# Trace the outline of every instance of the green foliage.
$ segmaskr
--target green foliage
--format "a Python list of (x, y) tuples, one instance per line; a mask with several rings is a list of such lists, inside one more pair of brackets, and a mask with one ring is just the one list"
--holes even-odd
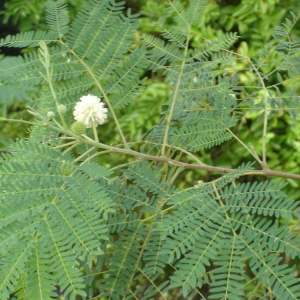
[[(21, 57), (3, 59), (0, 63), (2, 88), (9, 90), (18, 89), (18, 98), (30, 101), (29, 111), (34, 121), (19, 121), (31, 125), (28, 140), (4, 141), (5, 148), (1, 157), (0, 176), (0, 250), (0, 299), (9, 299), (11, 294), (20, 299), (52, 299), (58, 296), (56, 288), (68, 299), (161, 299), (184, 297), (188, 299), (253, 299), (257, 297), (268, 299), (300, 299), (300, 281), (290, 264), (297, 262), (300, 255), (299, 223), (290, 224), (299, 217), (298, 202), (290, 200), (282, 190), (287, 184), (277, 180), (246, 181), (248, 175), (265, 175), (299, 180), (299, 175), (275, 171), (267, 164), (267, 137), (268, 123), (277, 116), (277, 109), (286, 110), (294, 120), (298, 115), (299, 99), (296, 88), (287, 90), (285, 95), (280, 95), (280, 88), (285, 82), (299, 77), (299, 39), (293, 39), (290, 33), (300, 17), (293, 14), (283, 25), (275, 28), (274, 37), (277, 44), (267, 45), (256, 62), (230, 50), (239, 38), (236, 33), (224, 33), (196, 48), (190, 47), (198, 20), (205, 17), (206, 0), (190, 0), (187, 5), (179, 1), (170, 2), (157, 26), (162, 36), (142, 35), (140, 42), (134, 40), (139, 20), (137, 15), (124, 11), (124, 3), (107, 0), (91, 0), (85, 3), (71, 25), (65, 2), (48, 0), (45, 6), (49, 30), (24, 33), (2, 39), (1, 46), (36, 48)], [(108, 123), (74, 135), (71, 129), (74, 122), (73, 110), (80, 97), (87, 94), (96, 95), (104, 101), (109, 111)], [(211, 166), (200, 161), (199, 152), (221, 145), (229, 140), (237, 141), (256, 163), (231, 165), (234, 169)], [(127, 109), (143, 101), (146, 108), (161, 95), (168, 98), (163, 107), (148, 108), (156, 113), (157, 123), (146, 132), (137, 132), (120, 122), (122, 115), (131, 116)], [(244, 115), (238, 111), (240, 107), (262, 119), (263, 131), (261, 150), (245, 144), (233, 131)], [(241, 87), (238, 67), (241, 60), (246, 66), (252, 75), (257, 93), (252, 95), (251, 86)], [(224, 174), (211, 181), (198, 182), (198, 169)], [(154, 91), (148, 88), (147, 72), (162, 76), (163, 82)], [(194, 170), (194, 184), (181, 187), (181, 174), (188, 169)], [(113, 129), (114, 145), (105, 144), (103, 136), (110, 125)], [(67, 113), (59, 113), (49, 121), (46, 115), (64, 104)], [(268, 85), (267, 78), (277, 73), (277, 84)], [(114, 165), (108, 160), (117, 153)], [(266, 64), (273, 65), (263, 74)], [(170, 18), (174, 24), (168, 26)]]
[[(299, 6), (297, 0), (280, 1), (274, 0), (251, 1), (247, 0), (210, 0), (204, 8), (204, 12), (195, 25), (191, 29), (191, 47), (197, 48), (214, 40), (228, 30), (236, 31), (240, 37), (233, 47), (234, 51), (242, 56), (251, 57), (252, 62), (258, 60), (261, 47), (269, 51), (267, 45), (275, 45), (276, 41), (273, 37), (275, 26), (281, 26), (287, 18), (290, 19), (290, 10), (297, 15), (299, 11)], [(269, 165), (280, 170), (292, 171), (299, 174), (299, 153), (297, 143), (299, 129), (297, 123), (293, 123), (293, 128), (289, 128), (290, 120), (284, 110), (277, 108), (280, 118), (276, 114), (269, 124), (268, 141), (268, 149)], [(158, 35), (161, 27), (156, 19), (165, 17), (164, 9), (168, 6), (168, 1), (147, 0), (149, 1), (139, 1), (142, 13), (141, 24), (141, 30)], [(257, 114), (246, 113), (247, 108), (241, 104), (235, 110), (244, 113), (243, 126), (237, 126), (239, 135), (246, 144), (251, 143), (257, 150), (261, 152), (261, 134), (263, 122), (257, 122)], [(208, 153), (201, 150), (201, 155), (211, 163), (230, 167), (230, 161), (236, 166), (244, 162), (243, 156), (244, 150), (242, 146), (236, 145), (232, 149), (230, 140), (227, 145), (214, 149)], [(256, 83), (255, 75), (248, 71), (248, 60), (235, 60), (234, 70), (239, 72), (239, 85), (255, 87)], [(299, 80), (284, 80), (279, 88), (281, 96), (285, 95), (288, 88), (299, 89)], [(275, 72), (268, 76), (268, 85), (278, 85), (278, 80)], [(299, 198), (299, 191), (286, 188), (284, 192), (295, 199)], [(300, 33), (300, 26), (297, 22), (290, 33), (292, 37), (297, 38)], [(169, 30), (173, 25), (173, 18), (167, 18), (162, 30)], [(274, 64), (266, 62), (262, 67), (262, 71), (266, 74), (273, 68)], [(297, 181), (289, 180), (293, 186), (300, 186)], [(275, 60), (274, 51), (269, 60)], [(181, 0), (184, 7), (189, 1)], [(285, 72), (280, 72), (283, 76), (285, 78)], [(209, 179), (215, 179), (211, 175)], [(187, 176), (185, 180), (191, 180)], [(252, 90), (249, 95), (255, 92)]]
[[(8, 144), (9, 148), (16, 151), (16, 155), (2, 161), (1, 172), (2, 205), (1, 218), (2, 237), (1, 242), (2, 255), (1, 260), (2, 269), (1, 276), (1, 292), (2, 298), (9, 294), (11, 288), (17, 281), (19, 274), (26, 274), (25, 279), (28, 283), (24, 291), (28, 298), (36, 298), (39, 292), (39, 286), (53, 286), (59, 283), (66, 294), (71, 293), (72, 297), (76, 294), (83, 294), (83, 280), (79, 271), (76, 267), (76, 257), (86, 261), (90, 266), (94, 255), (102, 253), (99, 247), (99, 241), (107, 239), (107, 227), (100, 219), (106, 220), (108, 213), (113, 212), (113, 204), (104, 192), (98, 190), (98, 186), (82, 173), (74, 164), (71, 156), (63, 155), (47, 146), (23, 141)], [(49, 289), (37, 298), (48, 298), (54, 293)], [(46, 277), (31, 279), (38, 276), (40, 267)]]
[[(45, 29), (47, 28), (45, 20), (45, 7), (48, 14), (56, 13), (55, 10), (51, 11), (49, 9), (50, 2), (39, 0), (32, 1), (22, 0), (3, 1), (5, 10), (1, 11), (1, 15), (3, 15), (3, 23), (11, 25), (18, 25), (22, 32), (27, 31), (33, 30), (37, 28), (41, 28)], [(82, 0), (69, 0), (65, 2), (68, 3), (69, 8), (68, 11), (70, 12), (72, 20), (74, 18), (74, 14), (78, 11), (79, 7), (83, 2)], [(52, 5), (61, 5), (62, 2), (57, 3)]]

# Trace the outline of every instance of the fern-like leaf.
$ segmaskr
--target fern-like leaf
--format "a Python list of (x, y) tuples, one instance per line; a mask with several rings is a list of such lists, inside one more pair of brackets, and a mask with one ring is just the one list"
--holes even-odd
[(52, 0), (47, 0), (45, 5), (46, 9), (46, 21), (50, 28), (50, 32), (54, 33), (57, 38), (60, 39), (68, 32), (68, 27), (69, 19), (67, 7), (63, 0), (54, 1)]
[(30, 32), (20, 33), (14, 36), (8, 35), (7, 37), (0, 39), (0, 46), (24, 48), (25, 47), (33, 47), (38, 46), (40, 41), (45, 41), (46, 44), (57, 41), (56, 40), (56, 35), (51, 32), (35, 31), (37, 32), (31, 31)]

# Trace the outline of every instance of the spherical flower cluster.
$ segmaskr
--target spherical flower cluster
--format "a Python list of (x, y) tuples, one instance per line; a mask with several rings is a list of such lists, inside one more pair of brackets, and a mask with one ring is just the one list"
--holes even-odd
[(107, 108), (104, 107), (104, 103), (97, 97), (89, 94), (90, 95), (84, 96), (83, 95), (80, 99), (81, 101), (76, 103), (73, 114), (75, 119), (76, 120), (81, 122), (84, 123), (87, 128), (91, 128), (93, 125), (97, 126), (103, 124), (105, 120), (107, 117)]
[(78, 135), (84, 134), (86, 130), (86, 128), (85, 124), (79, 121), (77, 121), (71, 125), (70, 130), (74, 133)]
[(65, 105), (61, 104), (59, 106), (58, 104), (57, 111), (59, 114), (65, 114), (67, 111), (67, 107)]
[(54, 118), (55, 117), (55, 113), (53, 111), (49, 111), (47, 114), (47, 118), (50, 120)]

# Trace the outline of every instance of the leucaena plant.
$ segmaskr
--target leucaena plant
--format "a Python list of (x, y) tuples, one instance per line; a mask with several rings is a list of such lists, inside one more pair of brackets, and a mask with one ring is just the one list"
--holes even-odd
[[(299, 77), (299, 39), (292, 38), (291, 31), (300, 18), (291, 13), (291, 20), (275, 29), (276, 44), (267, 46), (260, 63), (234, 52), (232, 45), (239, 39), (235, 33), (228, 33), (195, 49), (191, 48), (193, 33), (208, 4), (203, 0), (189, 0), (187, 7), (180, 1), (169, 1), (165, 17), (156, 24), (162, 31), (161, 37), (143, 35), (137, 43), (135, 38), (139, 25), (139, 16), (124, 10), (124, 3), (111, 0), (89, 0), (72, 23), (68, 16), (68, 9), (63, 0), (46, 0), (46, 11), (49, 30), (23, 33), (0, 40), (0, 47), (31, 47), (31, 51), (21, 56), (0, 61), (0, 83), (15, 93), (29, 92), (28, 114), (32, 116), (30, 120), (0, 119), (4, 122), (21, 122), (31, 125), (27, 139), (2, 142), (6, 150), (1, 157), (0, 178), (0, 299), (56, 299), (60, 293), (68, 299), (300, 299), (300, 282), (296, 271), (286, 261), (297, 263), (300, 255), (299, 222), (299, 203), (288, 199), (282, 189), (287, 183), (273, 178), (300, 180), (300, 175), (271, 169), (268, 164), (268, 124), (279, 106), (294, 117), (298, 115), (299, 95), (292, 88), (285, 97), (273, 95), (277, 87), (269, 86), (263, 67), (266, 62), (273, 66), (272, 73), (283, 73), (286, 80)], [(159, 76), (168, 89), (169, 97), (157, 124), (138, 139), (126, 133), (119, 118), (130, 113), (128, 107), (140, 101), (148, 83), (145, 76), (151, 72)], [(229, 167), (209, 165), (201, 155), (217, 146), (222, 147), (229, 139), (242, 146), (246, 154), (244, 165)], [(235, 131), (244, 115), (236, 112), (241, 102), (250, 111), (258, 113), (263, 125), (260, 151), (243, 141)], [(236, 65), (241, 58), (246, 61), (256, 83), (257, 97), (240, 84)], [(181, 186), (182, 174), (193, 169), (194, 184)], [(215, 180), (206, 182), (199, 170), (218, 174)], [(110, 127), (113, 143), (106, 142), (103, 134)], [(170, 29), (166, 21), (171, 19), (174, 23)], [(251, 180), (258, 174), (259, 181)]]

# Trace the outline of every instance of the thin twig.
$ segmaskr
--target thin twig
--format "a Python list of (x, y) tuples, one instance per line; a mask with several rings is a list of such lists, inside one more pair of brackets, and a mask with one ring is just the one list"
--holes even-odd
[(166, 125), (163, 142), (162, 147), (162, 155), (165, 155), (165, 149), (166, 145), (168, 142), (168, 138), (169, 130), (174, 111), (178, 93), (179, 92), (179, 88), (183, 74), (184, 67), (186, 62), (186, 59), (188, 48), (190, 33), (190, 27), (187, 36), (186, 44), (184, 52), (184, 58), (182, 61), (180, 72), (178, 78), (172, 100), (169, 114), (167, 120)]

